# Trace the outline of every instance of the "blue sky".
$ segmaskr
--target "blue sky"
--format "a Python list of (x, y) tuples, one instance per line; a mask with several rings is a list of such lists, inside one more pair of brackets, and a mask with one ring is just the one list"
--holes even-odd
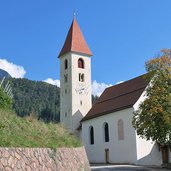
[(92, 61), (92, 80), (96, 80), (97, 83), (114, 84), (118, 82), (127, 80), (137, 76), (145, 72), (144, 63), (148, 60), (157, 55), (161, 48), (170, 48), (171, 42), (171, 0), (165, 0), (99, 0), (49, 0), (6, 0), (4, 1), (0, 0), (0, 59), (5, 59), (13, 64), (22, 66), (27, 73), (23, 77), (33, 80), (44, 80), (48, 78), (59, 80), (59, 60), (57, 56), (62, 47), (73, 18), (73, 14), (76, 10), (76, 17), (86, 40), (93, 54)]

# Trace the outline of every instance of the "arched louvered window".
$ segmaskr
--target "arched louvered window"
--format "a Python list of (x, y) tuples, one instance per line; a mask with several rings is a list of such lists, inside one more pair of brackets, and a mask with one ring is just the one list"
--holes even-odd
[(84, 68), (84, 60), (81, 58), (79, 58), (78, 61), (78, 68)]
[(65, 69), (69, 68), (68, 67), (68, 60), (66, 58), (64, 62)]
[(90, 144), (92, 144), (93, 146), (94, 142), (94, 130), (93, 126), (90, 126), (89, 130), (90, 134), (89, 133), (90, 137)]
[(83, 73), (79, 73), (79, 82), (84, 82), (84, 74)]
[(64, 76), (64, 82), (67, 83), (68, 79), (68, 75), (66, 73)]
[(124, 123), (122, 119), (119, 119), (118, 122), (118, 140), (124, 140)]
[(109, 128), (108, 123), (104, 123), (104, 138), (105, 142), (109, 142)]

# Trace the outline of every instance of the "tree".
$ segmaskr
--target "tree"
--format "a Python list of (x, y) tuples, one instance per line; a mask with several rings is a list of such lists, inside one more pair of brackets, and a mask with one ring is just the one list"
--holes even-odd
[(0, 88), (0, 108), (3, 109), (7, 109), (11, 110), (12, 108), (12, 99), (4, 92), (2, 88)]
[(95, 104), (99, 98), (97, 95), (92, 95), (92, 104)]
[(133, 121), (133, 125), (137, 132), (137, 134), (144, 138), (148, 140), (152, 140), (163, 146), (170, 146), (171, 144), (171, 50), (169, 49), (163, 49), (165, 50), (161, 50), (159, 57), (157, 57), (151, 60), (147, 61), (145, 65), (147, 71), (146, 78), (149, 83), (148, 87), (146, 89), (146, 98), (140, 105), (138, 110), (134, 112)]
[(52, 122), (56, 123), (59, 122), (59, 115), (57, 115), (53, 112), (51, 107), (47, 106), (46, 107), (46, 108), (42, 110), (38, 117), (39, 120), (42, 120), (47, 123)]

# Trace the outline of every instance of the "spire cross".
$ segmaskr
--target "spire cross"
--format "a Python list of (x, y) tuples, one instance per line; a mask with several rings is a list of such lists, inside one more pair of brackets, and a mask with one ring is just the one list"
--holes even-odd
[(75, 19), (76, 15), (76, 11), (74, 10), (73, 16)]

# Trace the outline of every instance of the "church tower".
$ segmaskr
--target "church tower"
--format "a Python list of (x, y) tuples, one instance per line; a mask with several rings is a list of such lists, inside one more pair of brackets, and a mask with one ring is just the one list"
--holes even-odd
[(65, 42), (62, 49), (59, 54), (60, 64), (60, 122), (72, 133), (76, 133), (78, 128), (80, 124), (81, 119), (85, 116), (92, 106), (91, 87), (91, 58), (92, 54), (86, 42), (77, 22), (76, 18), (74, 17), (66, 38)]

